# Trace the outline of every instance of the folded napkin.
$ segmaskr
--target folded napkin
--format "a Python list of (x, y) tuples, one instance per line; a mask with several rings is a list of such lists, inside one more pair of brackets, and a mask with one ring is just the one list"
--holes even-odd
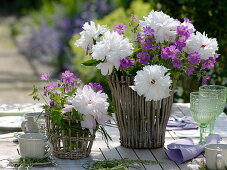
[(215, 144), (219, 143), (221, 139), (220, 135), (214, 134), (215, 135), (211, 135), (206, 138), (206, 145), (200, 145), (195, 145), (192, 139), (190, 138), (181, 139), (174, 142), (168, 145), (167, 146), (168, 150), (165, 150), (165, 152), (169, 158), (170, 159), (178, 163), (182, 163), (184, 162), (192, 159), (199, 156), (204, 150), (207, 144)]
[(193, 123), (184, 122), (174, 121), (168, 121), (167, 125), (166, 130), (185, 130), (198, 129), (198, 125)]
[(172, 114), (167, 124), (166, 130), (187, 130), (198, 129), (198, 125), (194, 123), (194, 122), (191, 116), (183, 116), (175, 114)]

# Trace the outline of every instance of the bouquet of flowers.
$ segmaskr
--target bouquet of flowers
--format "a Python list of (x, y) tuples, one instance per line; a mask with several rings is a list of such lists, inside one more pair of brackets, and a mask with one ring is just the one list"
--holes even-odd
[(131, 31), (133, 36), (130, 39), (124, 36), (127, 26), (122, 23), (117, 24), (112, 32), (106, 25), (96, 25), (92, 20), (90, 23), (86, 22), (83, 26), (83, 30), (80, 34), (81, 38), (76, 41), (75, 45), (82, 47), (92, 59), (83, 63), (84, 65), (91, 66), (95, 66), (99, 69), (103, 75), (117, 75), (130, 76), (134, 77), (134, 85), (130, 87), (137, 92), (139, 96), (143, 95), (147, 101), (156, 101), (168, 97), (170, 94), (170, 87), (175, 88), (177, 79), (181, 75), (196, 75), (200, 80), (203, 76), (202, 82), (205, 83), (210, 78), (206, 74), (207, 70), (213, 68), (216, 60), (219, 56), (216, 52), (218, 49), (218, 45), (215, 38), (208, 38), (206, 34), (196, 31), (191, 21), (185, 17), (183, 23), (161, 12), (151, 11), (147, 17), (143, 17), (143, 20), (138, 20), (132, 15)]
[[(44, 88), (44, 95), (40, 94), (37, 88), (35, 86), (32, 94), (33, 98), (39, 100), (41, 95), (46, 102), (43, 107), (47, 112), (51, 113), (52, 123), (58, 126), (62, 130), (66, 130), (70, 128), (76, 133), (82, 133), (86, 132), (92, 134), (97, 130), (101, 130), (108, 139), (108, 135), (103, 127), (111, 118), (112, 111), (110, 105), (108, 101), (108, 97), (101, 85), (98, 83), (93, 83), (85, 84), (71, 72), (67, 70), (61, 76), (61, 80), (54, 82), (50, 82), (50, 73), (43, 74), (40, 79), (48, 83)], [(70, 117), (74, 123), (69, 127), (66, 117)], [(47, 96), (49, 101), (46, 100)]]

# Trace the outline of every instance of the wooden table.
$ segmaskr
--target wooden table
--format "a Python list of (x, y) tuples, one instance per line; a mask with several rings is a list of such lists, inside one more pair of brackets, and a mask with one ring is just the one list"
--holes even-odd
[[(159, 162), (163, 162), (151, 165), (142, 165), (142, 169), (151, 170), (161, 170), (165, 169), (172, 170), (186, 170), (187, 163), (179, 164), (168, 159), (164, 152), (164, 148), (154, 149), (133, 149), (127, 148), (120, 146), (119, 139), (119, 132), (117, 128), (107, 127), (107, 130), (113, 140), (109, 142), (110, 149), (108, 149), (100, 134), (97, 134), (96, 139), (92, 148), (92, 151), (89, 157), (84, 159), (78, 160), (72, 160), (56, 159), (60, 167), (66, 170), (81, 170), (85, 169), (82, 166), (88, 161), (97, 160), (114, 159), (118, 159), (127, 158), (135, 160), (141, 159), (142, 160), (150, 160)], [(7, 158), (18, 157), (17, 150), (16, 152), (17, 144), (10, 142), (0, 142), (0, 159)], [(189, 104), (177, 103), (173, 104), (172, 112), (173, 114), (190, 115), (189, 108)], [(167, 131), (165, 137), (165, 147), (170, 143), (171, 143), (175, 140), (179, 139), (173, 131)], [(7, 111), (5, 110), (15, 109), (15, 107), (19, 107), (21, 109), (18, 111), (22, 112), (27, 109), (28, 112), (29, 108), (24, 105), (16, 105), (12, 106), (2, 105), (0, 108), (0, 117), (1, 115), (1, 111)], [(27, 105), (31, 110), (36, 111), (40, 111), (40, 105)], [(60, 168), (54, 167), (46, 167), (41, 169), (47, 170), (54, 170)], [(194, 142), (198, 142), (198, 138), (194, 138)], [(227, 142), (227, 138), (223, 138), (224, 142)], [(42, 168), (32, 168), (35, 169), (40, 169)], [(8, 167), (9, 169), (14, 167)]]

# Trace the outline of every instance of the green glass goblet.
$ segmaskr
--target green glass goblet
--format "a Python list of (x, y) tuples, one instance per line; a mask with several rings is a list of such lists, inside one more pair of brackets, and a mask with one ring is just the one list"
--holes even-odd
[(210, 122), (209, 127), (209, 135), (214, 134), (215, 134), (215, 130), (214, 126), (216, 118), (222, 113), (226, 104), (226, 87), (218, 85), (205, 85), (200, 87), (199, 86), (199, 91), (204, 92), (206, 92), (214, 94), (214, 93), (218, 95), (218, 100), (219, 100), (218, 104), (218, 108), (216, 114), (216, 115), (212, 121)]
[(216, 111), (217, 111), (218, 95), (213, 94), (205, 92), (194, 92), (190, 93), (190, 111), (193, 118), (199, 125), (200, 129), (200, 138), (199, 145), (204, 145), (205, 143), (205, 129), (212, 119), (214, 119)]

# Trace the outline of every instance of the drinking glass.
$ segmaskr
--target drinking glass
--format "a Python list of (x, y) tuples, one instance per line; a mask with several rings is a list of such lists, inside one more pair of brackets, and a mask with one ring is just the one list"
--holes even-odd
[(205, 144), (205, 129), (212, 119), (214, 119), (216, 111), (217, 111), (218, 96), (217, 94), (213, 94), (206, 92), (193, 92), (191, 93), (190, 94), (190, 111), (193, 118), (199, 125), (200, 129), (200, 139), (199, 144), (201, 145)]
[(214, 129), (215, 120), (223, 111), (226, 104), (226, 87), (218, 85), (206, 85), (199, 87), (199, 91), (203, 92), (214, 93), (218, 95), (218, 101), (219, 99), (218, 108), (216, 114), (216, 115), (212, 121), (210, 122), (209, 127), (209, 135), (214, 134), (215, 134), (215, 127)]

